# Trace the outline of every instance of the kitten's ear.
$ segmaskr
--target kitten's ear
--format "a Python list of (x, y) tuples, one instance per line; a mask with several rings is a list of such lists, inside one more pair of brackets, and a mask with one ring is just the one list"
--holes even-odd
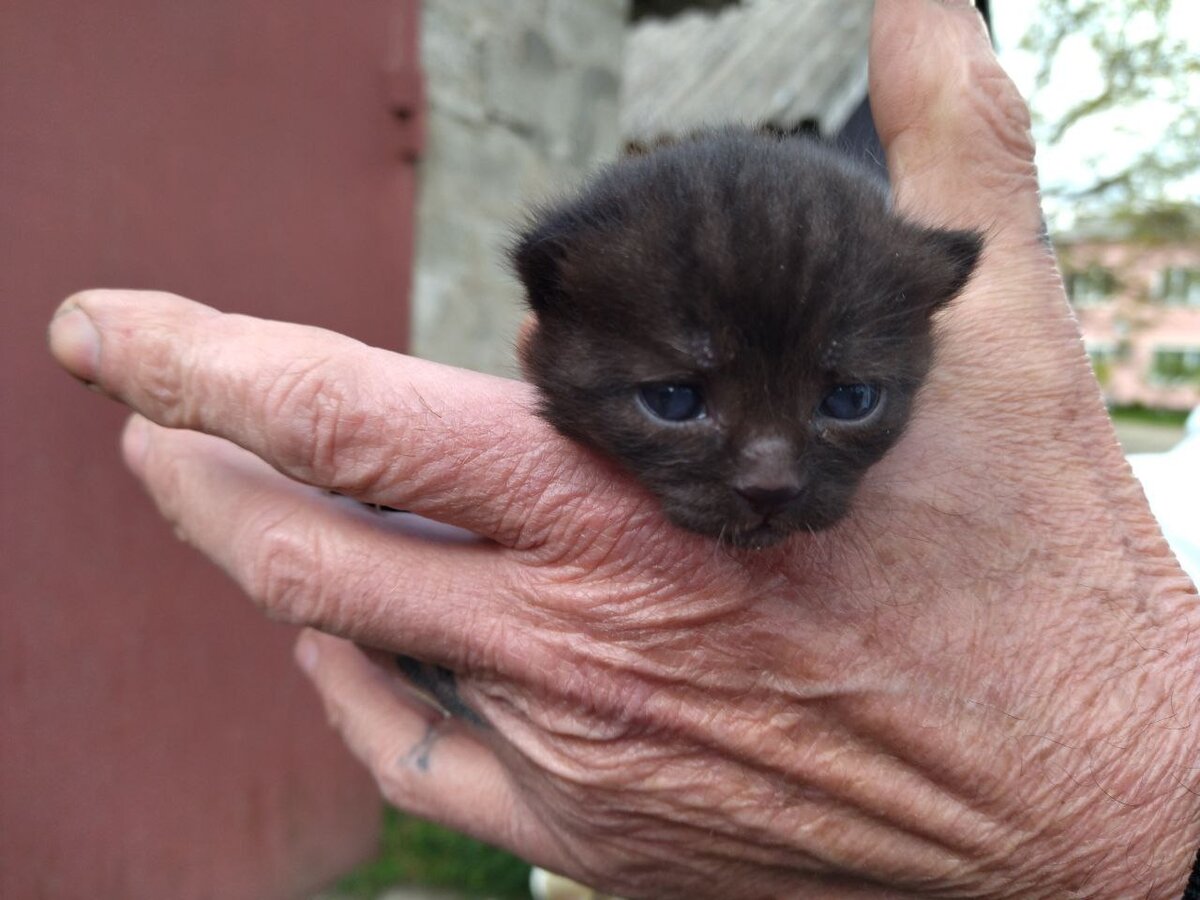
[(983, 237), (980, 232), (937, 228), (921, 229), (919, 239), (923, 248), (923, 265), (928, 311), (932, 313), (943, 307), (959, 294), (969, 281), (976, 268), (983, 249)]
[(534, 312), (540, 315), (556, 307), (565, 296), (563, 281), (563, 266), (568, 252), (566, 243), (556, 231), (543, 223), (534, 226), (522, 234), (509, 252), (513, 269), (525, 287), (528, 303)]

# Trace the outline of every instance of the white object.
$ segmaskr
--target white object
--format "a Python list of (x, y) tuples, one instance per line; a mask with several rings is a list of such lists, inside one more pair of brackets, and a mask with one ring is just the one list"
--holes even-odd
[(1165, 538), (1184, 569), (1195, 584), (1200, 584), (1200, 407), (1196, 407), (1187, 419), (1184, 439), (1168, 452), (1153, 454), (1132, 454), (1128, 458), (1136, 477), (1140, 480), (1152, 511), (1162, 528)]

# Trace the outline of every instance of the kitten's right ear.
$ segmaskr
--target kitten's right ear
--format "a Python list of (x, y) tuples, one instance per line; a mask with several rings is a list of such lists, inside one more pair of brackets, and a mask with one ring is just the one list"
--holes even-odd
[(567, 247), (562, 238), (544, 225), (534, 227), (522, 234), (510, 252), (513, 269), (524, 285), (528, 302), (533, 311), (540, 315), (555, 308), (566, 297), (563, 282), (563, 267), (567, 254)]
[(926, 277), (929, 281), (934, 301), (932, 310), (942, 307), (959, 294), (965, 287), (977, 268), (984, 246), (983, 233), (975, 231), (935, 228), (923, 229), (922, 236), (924, 247), (933, 257), (926, 269)]

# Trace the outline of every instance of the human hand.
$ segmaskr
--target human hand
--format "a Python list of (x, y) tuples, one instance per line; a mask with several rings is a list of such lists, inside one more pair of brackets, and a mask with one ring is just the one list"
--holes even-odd
[[(509, 848), (536, 862), (631, 897), (938, 896), (973, 897), (1179, 897), (1200, 833), (1195, 813), (1195, 594), (1167, 550), (1115, 443), (1041, 230), (1024, 107), (997, 65), (969, 6), (927, 0), (879, 0), (872, 47), (872, 97), (900, 208), (931, 223), (988, 228), (988, 252), (974, 283), (942, 318), (940, 354), (908, 436), (867, 477), (851, 517), (838, 528), (761, 552), (731, 552), (663, 522), (655, 501), (611, 466), (558, 437), (533, 414), (529, 387), (390, 354), (314, 329), (229, 316), (171, 296), (99, 291), (71, 298), (51, 329), (52, 348), (67, 368), (138, 411), (124, 435), (127, 461), (180, 533), (227, 570), (271, 616), (314, 626), (296, 649), (340, 731), (395, 804)], [(389, 662), (395, 651), (456, 671), (460, 696), (488, 725), (438, 717), (404, 691)], [(471, 530), (478, 538), (408, 517), (374, 515), (311, 484)], [(381, 657), (331, 635), (389, 651)]]

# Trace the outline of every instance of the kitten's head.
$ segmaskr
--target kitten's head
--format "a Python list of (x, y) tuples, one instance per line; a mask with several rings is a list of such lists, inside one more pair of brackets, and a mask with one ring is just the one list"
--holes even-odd
[(825, 529), (845, 515), (862, 474), (898, 440), (932, 359), (931, 315), (956, 295), (970, 278), (982, 246), (978, 234), (920, 227), (893, 214), (884, 185), (837, 153), (815, 142), (730, 131), (706, 135), (613, 165), (573, 200), (541, 211), (517, 243), (512, 258), (538, 322), (523, 361), (542, 398), (542, 413), (560, 432), (613, 456), (659, 496), (674, 523), (745, 546), (767, 546), (797, 529)]

